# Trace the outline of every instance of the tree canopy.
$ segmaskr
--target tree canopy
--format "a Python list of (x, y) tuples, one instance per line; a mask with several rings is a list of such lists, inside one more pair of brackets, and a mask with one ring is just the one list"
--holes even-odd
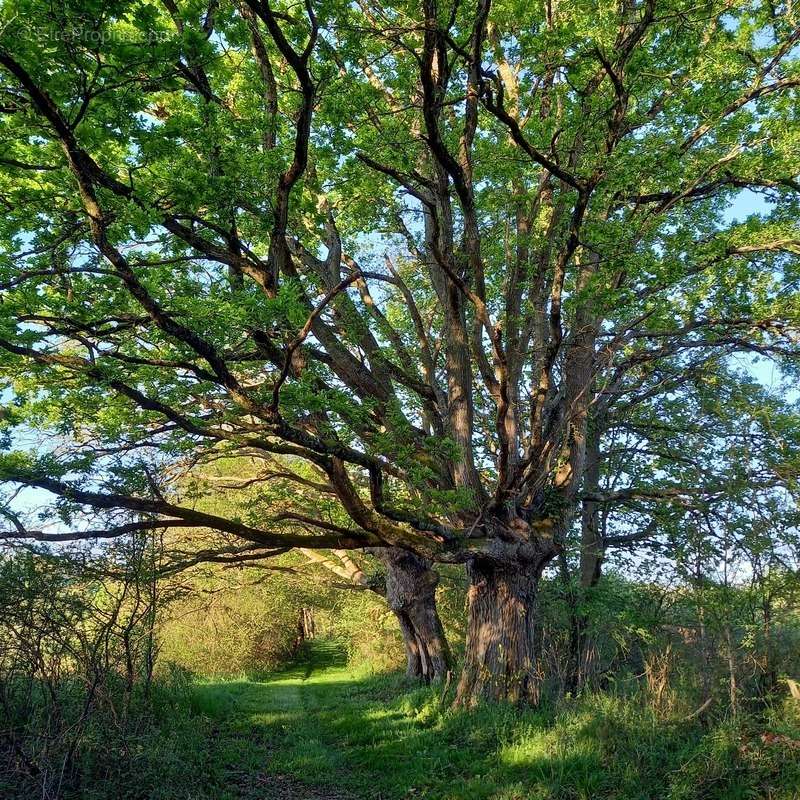
[[(717, 468), (722, 451), (750, 488), (793, 490), (798, 458), (795, 419), (786, 397), (771, 395), (748, 376), (753, 355), (778, 360), (785, 375), (797, 375), (800, 160), (798, 22), (790, 4), (651, 0), (602, 3), (436, 2), (119, 2), (14, 0), (3, 5), (0, 39), (0, 191), (6, 211), (0, 226), (0, 336), (8, 450), (0, 463), (3, 483), (46, 491), (63, 526), (57, 534), (8, 503), (9, 536), (45, 539), (117, 535), (154, 526), (210, 528), (278, 553), (288, 548), (400, 547), (432, 561), (466, 563), (473, 581), (463, 696), (526, 697), (534, 641), (529, 616), (540, 571), (561, 552), (582, 503), (636, 502), (646, 521), (664, 502), (724, 492), (730, 477)], [(200, 511), (188, 483), (169, 479), (216, 460), (252, 458), (281, 504), (255, 504), (242, 515)], [(629, 446), (612, 490), (586, 476), (612, 432)], [(693, 421), (714, 418), (713, 403), (747, 406), (751, 426), (735, 434), (735, 418), (709, 433)], [(704, 464), (681, 470), (680, 459), (702, 439)], [(32, 430), (53, 438), (36, 453), (27, 445)], [(758, 201), (756, 214), (736, 211), (742, 196)], [(750, 445), (767, 430), (756, 458)]]

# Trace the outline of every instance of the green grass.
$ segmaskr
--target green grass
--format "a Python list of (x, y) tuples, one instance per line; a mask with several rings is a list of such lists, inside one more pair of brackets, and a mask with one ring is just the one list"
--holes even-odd
[[(109, 761), (107, 752), (93, 762), (90, 748), (80, 786), (64, 800), (393, 800), (420, 798), (435, 800), (693, 800), (800, 800), (800, 711), (788, 703), (761, 716), (704, 729), (697, 723), (663, 721), (634, 697), (588, 696), (553, 709), (521, 711), (505, 707), (485, 707), (470, 711), (452, 711), (442, 704), (437, 690), (415, 686), (399, 675), (376, 675), (346, 667), (344, 654), (330, 642), (318, 642), (292, 669), (256, 680), (205, 681), (164, 690), (156, 725), (125, 752)], [(19, 798), (33, 795), (5, 793), (0, 775), (0, 796)]]
[[(398, 675), (374, 676), (346, 668), (332, 646), (316, 645), (306, 663), (263, 682), (236, 682), (199, 685), (193, 700), (226, 727), (227, 735), (250, 736), (240, 770), (253, 767), (315, 787), (312, 797), (326, 797), (326, 790), (340, 792), (334, 796), (388, 800), (423, 797), (433, 800), (535, 800), (549, 798), (601, 798), (679, 800), (758, 798), (789, 800), (800, 797), (800, 750), (791, 741), (800, 739), (799, 719), (788, 712), (742, 726), (722, 724), (707, 732), (695, 723), (669, 724), (633, 700), (607, 696), (590, 696), (558, 710), (521, 712), (508, 708), (484, 708), (469, 712), (454, 712), (442, 707), (437, 691), (411, 687)], [(787, 738), (764, 744), (759, 736), (767, 730)], [(234, 738), (227, 755), (233, 763), (242, 740)], [(267, 751), (254, 759), (252, 742), (264, 742)]]

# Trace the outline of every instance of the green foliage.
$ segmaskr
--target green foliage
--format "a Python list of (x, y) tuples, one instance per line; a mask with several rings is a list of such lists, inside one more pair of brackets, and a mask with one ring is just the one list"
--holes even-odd
[[(240, 6), (122, 0), (111, 3), (8, 0), (0, 17), (5, 105), (0, 120), (0, 190), (7, 210), (0, 224), (0, 381), (11, 408), (2, 423), (19, 434), (8, 445), (24, 449), (28, 430), (61, 436), (62, 452), (97, 442), (81, 471), (98, 481), (144, 439), (165, 462), (190, 454), (195, 461), (216, 457), (220, 431), (229, 446), (247, 449), (254, 415), (265, 424), (287, 348), (318, 303), (355, 264), (371, 276), (329, 298), (276, 400), (285, 428), (275, 432), (281, 453), (314, 435), (317, 456), (336, 442), (387, 465), (386, 493), (399, 511), (447, 519), (475, 505), (478, 477), (492, 496), (498, 471), (497, 395), (492, 352), (472, 353), (459, 395), (469, 396), (472, 431), (458, 433), (447, 415), (454, 388), (442, 281), (423, 231), (419, 190), (433, 186), (437, 159), (419, 102), (422, 9), (402, 2), (381, 3), (377, 11), (333, 0), (314, 3), (324, 34), (307, 53), (315, 87), (311, 132), (281, 238), (292, 253), (275, 293), (258, 284), (277, 244), (272, 239), (281, 176), (294, 159), (299, 105), (298, 78), (269, 29)], [(513, 368), (512, 404), (521, 443), (544, 432), (528, 430), (537, 371), (534, 320), (547, 318), (547, 296), (564, 295), (557, 350), (569, 351), (579, 317), (598, 326), (591, 342), (600, 373), (578, 392), (587, 397), (612, 382), (616, 394), (636, 398), (618, 414), (642, 425), (664, 415), (675, 425), (686, 421), (691, 389), (664, 377), (701, 369), (709, 394), (712, 380), (747, 390), (743, 377), (730, 369), (730, 353), (765, 352), (790, 364), (800, 309), (797, 296), (797, 56), (791, 7), (716, 0), (699, 9), (685, 0), (661, 0), (651, 16), (648, 5), (564, 4), (550, 15), (542, 5), (494, 2), (478, 58), (486, 68), (473, 141), (469, 154), (471, 191), (488, 312), (504, 336)], [(476, 8), (457, 4), (449, 16), (437, 11), (450, 74), (436, 121), (443, 144), (457, 154), (470, 69), (464, 59)], [(555, 181), (516, 144), (487, 101), (498, 92), (489, 74), (509, 81), (504, 100), (532, 149), (565, 166), (590, 188), (576, 252), (567, 230), (578, 193), (569, 181)], [(451, 188), (439, 201), (454, 266), (467, 264), (466, 208)], [(287, 2), (276, 3), (277, 25), (301, 52), (312, 22)], [(60, 128), (30, 96), (31, 81), (47, 96), (83, 151), (70, 168)], [(92, 228), (75, 175), (84, 168), (101, 210), (104, 248)], [(547, 490), (554, 477), (544, 465), (542, 507), (532, 495), (519, 501), (544, 513), (563, 514), (568, 504)], [(455, 485), (449, 473), (471, 450), (479, 468), (472, 485)], [(732, 213), (743, 191), (764, 195), (763, 208), (740, 219)], [(248, 402), (206, 360), (212, 350), (244, 389)], [(472, 304), (464, 301), (462, 339), (473, 337), (480, 327)], [(559, 357), (548, 380), (556, 406), (566, 380)], [(662, 463), (652, 463), (650, 482), (676, 477)], [(572, 447), (557, 424), (552, 454)], [(558, 254), (567, 253), (563, 288), (554, 277)], [(331, 268), (324, 260), (336, 240), (344, 258)], [(108, 259), (113, 249), (127, 265), (123, 275)], [(637, 393), (649, 389), (655, 397), (639, 410)], [(377, 19), (387, 19), (397, 34), (389, 41)], [(593, 270), (585, 271), (586, 254), (598, 256)], [(518, 292), (506, 296), (516, 271)], [(486, 346), (479, 332), (471, 350)]]
[(296, 587), (276, 579), (264, 586), (249, 586), (245, 580), (242, 585), (226, 587), (206, 581), (207, 592), (200, 586), (189, 596), (172, 603), (159, 631), (160, 655), (163, 662), (177, 665), (203, 677), (252, 675), (274, 669), (288, 662), (294, 654), (298, 616), (306, 591), (298, 592)]
[(166, 723), (170, 708), (179, 708), (186, 704), (180, 693), (187, 688), (173, 677), (155, 688), (151, 675), (156, 651), (154, 631), (159, 599), (152, 579), (152, 543), (144, 539), (106, 554), (106, 566), (115, 568), (116, 579), (80, 567), (80, 553), (57, 559), (46, 553), (0, 553), (0, 731), (0, 794), (12, 798), (41, 797), (45, 800), (94, 796), (101, 786), (123, 788), (137, 771), (137, 752), (158, 738), (163, 746), (165, 732), (157, 722)]
[(344, 647), (349, 665), (378, 673), (396, 669), (403, 659), (403, 643), (395, 616), (378, 597), (369, 592), (345, 592), (339, 593), (328, 613), (323, 631)]
[[(66, 763), (58, 740), (51, 740), (36, 756), (36, 764), (44, 770), (40, 773), (27, 774), (20, 764), (4, 759), (0, 770), (0, 794), (9, 800), (26, 800), (34, 796), (57, 800), (93, 800), (162, 798), (170, 800), (193, 797), (192, 792), (201, 791), (208, 777), (202, 773), (215, 770), (214, 761), (203, 751), (212, 735), (210, 720), (192, 713), (188, 679), (176, 674), (155, 679), (151, 686), (151, 697), (147, 705), (135, 707), (128, 718), (126, 727), (122, 730), (112, 716), (104, 711), (94, 711), (82, 726), (80, 740), (70, 763)], [(57, 687), (48, 686), (46, 691), (57, 693), (55, 698), (70, 720), (79, 716), (85, 696), (85, 688), (80, 681), (73, 685), (63, 682)], [(43, 688), (36, 696), (25, 721), (29, 730), (35, 730), (52, 708)], [(11, 716), (7, 707), (2, 717), (4, 730), (23, 721)], [(11, 704), (16, 700), (13, 686), (6, 686)], [(104, 702), (120, 702), (121, 696), (105, 696)]]
[[(542, 666), (548, 676), (537, 711), (485, 706), (470, 712), (449, 709), (441, 687), (420, 687), (395, 672), (403, 658), (395, 621), (378, 596), (366, 591), (332, 591), (313, 574), (268, 573), (249, 568), (232, 570), (216, 568), (180, 577), (181, 593), (161, 610), (160, 664), (145, 694), (139, 677), (130, 700), (119, 662), (103, 675), (101, 700), (82, 723), (73, 761), (57, 797), (64, 799), (256, 800), (266, 784), (291, 796), (401, 799), (415, 794), (437, 800), (564, 800), (575, 798), (702, 800), (769, 796), (789, 800), (800, 775), (800, 719), (797, 704), (744, 679), (764, 650), (763, 641), (752, 640), (762, 597), (750, 590), (705, 584), (696, 593), (628, 582), (611, 573), (581, 601), (591, 639), (597, 643), (604, 690), (586, 686), (578, 697), (564, 697), (558, 686), (558, 665), (564, 663), (570, 607), (559, 580), (545, 580), (538, 614), (542, 636)], [(36, 598), (36, 613), (49, 619), (52, 633), (43, 652), (57, 657), (55, 632), (79, 629), (87, 608), (113, 609), (114, 584), (87, 591), (87, 582), (64, 572), (64, 562), (20, 557), (4, 560), (0, 583), (4, 608), (25, 609), (24, 597)], [(87, 687), (80, 663), (61, 659), (61, 670), (25, 684), (18, 670), (3, 661), (4, 729), (43, 736), (55, 697), (64, 720), (74, 719), (84, 706)], [(743, 637), (736, 656), (741, 665), (740, 706), (733, 720), (726, 704), (724, 641), (712, 663), (699, 664), (696, 639), (684, 635), (693, 628), (701, 608), (711, 633), (728, 620)], [(793, 581), (774, 573), (768, 585), (776, 616), (772, 634), (771, 667), (797, 675), (796, 638), (800, 625), (791, 605)], [(444, 570), (438, 591), (439, 611), (453, 641), (463, 640), (464, 575), (460, 570)], [(27, 798), (44, 778), (26, 773), (13, 753), (5, 752), (0, 787), (9, 798)], [(314, 606), (319, 638), (293, 650), (299, 606)], [(699, 717), (701, 669), (714, 678), (714, 705)], [(115, 628), (108, 653), (125, 655)], [(656, 695), (661, 674), (667, 678), (667, 699)], [(298, 568), (295, 556), (269, 566)], [(48, 763), (58, 763), (59, 749), (52, 744)], [(241, 679), (248, 674), (265, 682)]]
[[(261, 728), (281, 744), (274, 766), (317, 783), (335, 778), (356, 792), (439, 797), (720, 797), (785, 791), (779, 767), (794, 752), (795, 720), (770, 710), (780, 674), (797, 674), (797, 576), (784, 566), (798, 551), (799, 409), (784, 387), (768, 390), (754, 380), (753, 352), (776, 359), (789, 377), (797, 373), (800, 125), (796, 12), (789, 3), (668, 0), (655, 2), (493, 3), (485, 26), (470, 4), (275, 0), (249, 15), (246, 3), (9, 0), (0, 7), (0, 378), (4, 533), (44, 541), (90, 525), (105, 534), (167, 517), (170, 532), (128, 571), (134, 537), (108, 549), (0, 559), (0, 685), (6, 702), (1, 755), (27, 791), (41, 778), (42, 794), (118, 795), (216, 797), (249, 792), (260, 752), (227, 730), (219, 750), (198, 743), (211, 724)], [(283, 543), (303, 548), (312, 531), (331, 547), (390, 540), (447, 561), (469, 531), (475, 547), (510, 549), (536, 517), (568, 527), (580, 501), (589, 414), (602, 476), (595, 484), (604, 544), (654, 544), (644, 557), (617, 556), (621, 573), (584, 588), (570, 574), (586, 547), (566, 530), (560, 576), (548, 575), (536, 614), (543, 709), (514, 716), (510, 709), (444, 712), (430, 690), (401, 693), (388, 672), (401, 655), (395, 620), (367, 584), (340, 596)], [(302, 677), (187, 688), (184, 670), (227, 678), (285, 666), (295, 653), (298, 611), (311, 607), (348, 656), (350, 671), (311, 662)], [(438, 591), (442, 617), (458, 648), (463, 640), (464, 575), (447, 568)], [(153, 683), (159, 574), (177, 595), (160, 626), (163, 672)], [(591, 655), (586, 681), (568, 690), (570, 659)], [(255, 462), (240, 489), (214, 487), (245, 460)], [(765, 198), (755, 213), (736, 216), (743, 191)], [(237, 568), (236, 557), (274, 557), (266, 568)], [(447, 75), (436, 104), (419, 91)], [(707, 694), (713, 710), (682, 723)], [(493, 102), (519, 123), (517, 142)], [(40, 507), (42, 488), (57, 498)], [(440, 52), (424, 52), (433, 34)]]

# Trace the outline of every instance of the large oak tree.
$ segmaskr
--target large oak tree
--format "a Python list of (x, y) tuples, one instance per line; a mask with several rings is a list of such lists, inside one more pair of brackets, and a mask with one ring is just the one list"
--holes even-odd
[[(94, 529), (84, 523), (71, 535), (113, 534), (148, 526), (210, 528), (278, 553), (286, 548), (400, 548), (426, 561), (465, 563), (470, 577), (468, 639), (458, 698), (526, 700), (534, 695), (534, 609), (541, 570), (560, 553), (581, 504), (592, 411), (611, 397), (618, 408), (649, 390), (669, 396), (671, 376), (712, 353), (761, 352), (788, 359), (797, 353), (799, 27), (790, 4), (653, 0), (598, 3), (385, 2), (223, 3), (73, 0), (57, 8), (35, 0), (6, 3), (0, 44), (0, 193), (4, 203), (0, 338), (4, 375), (14, 394), (4, 422), (20, 429), (1, 465), (4, 482), (50, 492), (65, 523), (92, 508), (101, 518)], [(164, 490), (159, 476), (222, 457), (260, 459), (284, 480), (319, 483), (321, 501), (273, 514), (218, 515), (199, 510), (188, 495)], [(766, 196), (765, 212), (739, 220), (730, 209), (742, 192)], [(58, 436), (38, 458), (24, 451), (31, 428)], [(646, 491), (671, 497), (687, 490), (657, 471)], [(45, 537), (8, 506), (14, 535)]]

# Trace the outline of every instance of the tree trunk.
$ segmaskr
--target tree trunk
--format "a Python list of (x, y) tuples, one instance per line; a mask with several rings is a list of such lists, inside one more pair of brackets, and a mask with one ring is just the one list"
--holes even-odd
[(451, 667), (450, 652), (436, 606), (435, 592), (439, 577), (430, 567), (427, 561), (414, 554), (399, 548), (381, 548), (375, 552), (386, 567), (386, 602), (397, 617), (403, 637), (406, 650), (408, 675), (430, 682), (443, 679)]
[(356, 587), (370, 590), (384, 598), (397, 619), (404, 642), (407, 662), (407, 674), (411, 677), (432, 681), (444, 678), (451, 667), (450, 652), (437, 610), (435, 593), (439, 578), (427, 560), (400, 548), (366, 548), (365, 551), (378, 558), (386, 569), (385, 581), (371, 581), (345, 550), (331, 550), (332, 558), (310, 550), (303, 550), (310, 561), (319, 564)]
[(467, 567), (471, 583), (468, 595), (468, 625), (464, 666), (457, 690), (456, 705), (470, 706), (482, 700), (511, 702), (516, 704), (535, 703), (538, 699), (539, 684), (536, 673), (535, 630), (535, 607), (539, 579), (543, 565), (525, 564), (499, 564), (493, 561), (474, 559)]
[[(594, 500), (587, 499), (582, 501), (581, 516), (581, 537), (578, 587), (573, 584), (564, 558), (562, 571), (567, 589), (567, 600), (570, 610), (570, 631), (568, 661), (566, 671), (564, 692), (573, 695), (579, 692), (590, 677), (589, 672), (595, 647), (590, 634), (590, 620), (582, 607), (588, 595), (600, 581), (605, 553), (601, 520), (602, 514), (599, 504)], [(597, 412), (588, 425), (584, 485), (587, 492), (597, 492), (600, 486), (601, 468), (601, 456), (600, 451), (601, 429), (605, 423), (604, 417)]]
[(394, 612), (399, 624), (404, 643), (407, 663), (406, 672), (407, 676), (414, 678), (423, 678), (426, 672), (427, 660), (424, 656), (413, 626), (406, 612), (402, 610), (395, 610)]
[(762, 605), (764, 640), (764, 664), (762, 684), (762, 690), (765, 698), (775, 694), (778, 684), (777, 675), (773, 655), (772, 632), (772, 603), (770, 594), (766, 593)]
[(724, 634), (726, 642), (729, 684), (729, 693), (732, 716), (736, 717), (738, 709), (737, 696), (737, 686), (736, 667), (734, 647), (734, 641), (730, 622), (726, 621), (724, 628)]
[(312, 608), (304, 607), (300, 609), (300, 615), (299, 626), (301, 626), (303, 634), (303, 638), (306, 640), (310, 640), (315, 638), (315, 620), (313, 610)]

